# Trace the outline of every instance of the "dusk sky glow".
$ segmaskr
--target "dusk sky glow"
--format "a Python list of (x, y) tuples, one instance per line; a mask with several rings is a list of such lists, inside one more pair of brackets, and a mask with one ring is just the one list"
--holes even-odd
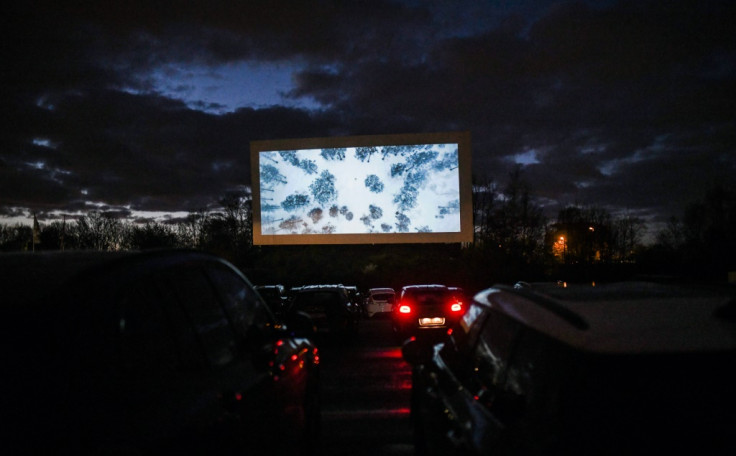
[(467, 131), (472, 134), (473, 176), (494, 181), (502, 188), (517, 164), (546, 215), (552, 218), (566, 205), (593, 205), (645, 219), (652, 230), (717, 184), (735, 189), (736, 157), (736, 1), (613, 1), (597, 2), (436, 0), (192, 2), (131, 2), (15, 2), (4, 14), (1, 84), (4, 104), (0, 153), (0, 223), (27, 223), (34, 212), (41, 223), (75, 216), (90, 210), (110, 211), (132, 220), (178, 220), (189, 212), (215, 208), (223, 195), (250, 187), (249, 143), (258, 140), (358, 135)]

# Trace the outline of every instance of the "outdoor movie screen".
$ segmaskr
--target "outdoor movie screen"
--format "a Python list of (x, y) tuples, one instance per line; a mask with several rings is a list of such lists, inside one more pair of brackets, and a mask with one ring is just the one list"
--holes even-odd
[(253, 243), (257, 245), (390, 243), (469, 242), (473, 239), (471, 204), (470, 149), (470, 134), (466, 132), (361, 136), (255, 141), (251, 143), (253, 210)]

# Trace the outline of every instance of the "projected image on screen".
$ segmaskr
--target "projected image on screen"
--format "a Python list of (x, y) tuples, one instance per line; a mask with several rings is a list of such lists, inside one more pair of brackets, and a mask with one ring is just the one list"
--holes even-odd
[(322, 234), (417, 233), (460, 232), (460, 195), (458, 161), (458, 144), (437, 144), (261, 151), (259, 157), (261, 235)]
[(430, 133), (345, 136), (251, 141), (251, 177), (253, 196), (253, 245), (321, 244), (432, 243), (471, 242), (473, 238), (470, 132), (436, 132)]

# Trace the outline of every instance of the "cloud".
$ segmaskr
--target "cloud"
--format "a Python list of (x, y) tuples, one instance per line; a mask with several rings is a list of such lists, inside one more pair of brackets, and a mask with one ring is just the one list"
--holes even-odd
[(226, 192), (250, 183), (249, 142), (255, 139), (319, 133), (328, 135), (331, 122), (324, 122), (318, 114), (283, 108), (259, 109), (243, 109), (225, 116), (216, 116), (187, 108), (183, 103), (155, 96), (134, 95), (115, 91), (99, 91), (60, 98), (46, 117), (47, 121), (36, 126), (37, 135), (57, 144), (54, 148), (40, 147), (19, 141), (15, 149), (4, 153), (4, 165), (0, 170), (0, 205), (67, 209), (79, 199), (105, 202), (138, 210), (165, 211), (198, 210), (216, 203)]
[[(4, 120), (0, 132), (0, 213), (11, 214), (19, 208), (71, 210), (90, 200), (132, 210), (167, 211), (196, 210), (215, 203), (224, 193), (250, 183), (248, 148), (250, 140), (357, 134), (466, 130), (472, 132), (474, 174), (504, 182), (518, 155), (534, 150), (536, 161), (523, 167), (533, 193), (547, 202), (548, 216), (566, 204), (583, 203), (641, 210), (657, 216), (677, 215), (682, 205), (716, 181), (733, 182), (736, 117), (732, 102), (736, 97), (736, 6), (730, 1), (711, 1), (570, 3), (527, 1), (507, 5), (473, 2), (381, 2), (300, 1), (155, 3), (138, 1), (93, 5), (82, 2), (35, 2), (11, 5), (3, 35), (5, 61), (0, 88), (4, 103)], [(197, 92), (185, 72), (210, 68), (214, 82), (219, 67), (237, 62), (289, 62), (293, 85), (286, 95), (292, 100), (315, 100), (315, 110), (274, 105), (224, 110), (225, 102), (187, 98)], [(154, 76), (163, 74), (173, 91), (163, 93)]]

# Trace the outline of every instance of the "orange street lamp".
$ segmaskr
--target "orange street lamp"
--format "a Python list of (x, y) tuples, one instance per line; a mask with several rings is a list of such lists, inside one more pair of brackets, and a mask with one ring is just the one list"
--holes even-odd
[(559, 238), (559, 242), (562, 246), (562, 251), (563, 263), (566, 263), (566, 245), (567, 245), (566, 241), (565, 236), (560, 236)]

